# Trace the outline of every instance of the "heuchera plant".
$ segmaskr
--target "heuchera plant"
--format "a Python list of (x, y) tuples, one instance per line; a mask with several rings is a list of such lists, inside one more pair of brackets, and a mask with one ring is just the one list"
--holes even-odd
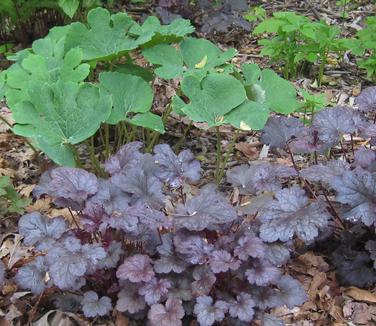
[(230, 204), (225, 195), (212, 184), (206, 184), (191, 193), (186, 191), (188, 183), (198, 183), (202, 169), (190, 151), (185, 150), (176, 155), (167, 144), (154, 146), (154, 155), (141, 153), (142, 143), (134, 142), (126, 145), (105, 163), (104, 167), (111, 177), (107, 179), (98, 178), (93, 174), (77, 168), (60, 167), (45, 172), (33, 193), (37, 197), (47, 195), (53, 198), (55, 205), (69, 208), (72, 213), (70, 222), (62, 216), (48, 217), (35, 212), (22, 216), (19, 221), (19, 232), (24, 238), (24, 245), (35, 247), (35, 258), (18, 269), (14, 279), (20, 287), (39, 294), (48, 289), (53, 292), (61, 291), (54, 301), (59, 309), (80, 310), (89, 318), (107, 315), (114, 308), (132, 318), (147, 321), (152, 325), (179, 326), (186, 319), (196, 318), (199, 325), (208, 326), (223, 320), (246, 325), (255, 318), (283, 325), (277, 318), (264, 313), (271, 308), (286, 305), (291, 308), (304, 302), (307, 297), (299, 282), (292, 277), (284, 274), (282, 267), (289, 259), (291, 240), (296, 236), (308, 242), (317, 236), (318, 229), (326, 226), (328, 217), (321, 203), (309, 203), (303, 190), (296, 187), (284, 190), (276, 171), (287, 178), (296, 174), (293, 169), (261, 163), (253, 167), (243, 166), (229, 172), (229, 181), (239, 187), (239, 173), (245, 174), (243, 193), (261, 194), (265, 191), (277, 191), (276, 199), (263, 206), (259, 219), (252, 219)]

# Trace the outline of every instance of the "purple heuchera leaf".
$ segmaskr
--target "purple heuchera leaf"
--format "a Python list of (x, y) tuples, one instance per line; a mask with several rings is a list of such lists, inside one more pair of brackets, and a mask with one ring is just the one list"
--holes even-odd
[(281, 266), (285, 264), (290, 258), (290, 252), (288, 248), (284, 245), (283, 244), (273, 243), (274, 244), (269, 244), (264, 247), (266, 247), (265, 254), (264, 258), (272, 264), (276, 266)]
[(112, 306), (111, 299), (106, 296), (102, 296), (99, 300), (99, 298), (96, 292), (92, 291), (87, 291), (89, 292), (85, 292), (82, 301), (82, 309), (84, 313), (85, 316), (90, 318), (91, 317), (102, 316), (106, 315), (112, 310)]
[(364, 112), (371, 112), (376, 111), (376, 88), (374, 85), (373, 87), (369, 87), (362, 91), (360, 95), (359, 96), (355, 98), (355, 104), (357, 105), (358, 109)]
[(372, 259), (374, 263), (373, 266), (376, 270), (376, 241), (368, 240), (370, 241), (367, 241), (365, 248), (369, 251), (371, 259)]
[(365, 224), (368, 226), (375, 224), (376, 220), (376, 179), (374, 174), (370, 172), (358, 168), (351, 171), (345, 171), (342, 175), (331, 180), (331, 185), (337, 193), (336, 200), (342, 204), (346, 204), (350, 207), (349, 211), (345, 213), (345, 217), (353, 221), (361, 220)]
[(161, 144), (154, 147), (154, 156), (155, 162), (159, 168), (156, 175), (162, 180), (170, 184), (171, 187), (179, 187), (183, 185), (186, 180), (190, 182), (197, 182), (200, 178), (200, 171), (201, 169), (199, 161), (195, 160), (195, 159), (191, 151), (187, 150), (182, 151), (178, 156), (172, 150), (170, 146), (166, 144)]
[(245, 271), (245, 275), (247, 279), (250, 284), (255, 284), (261, 286), (263, 286), (271, 284), (275, 284), (279, 279), (281, 275), (279, 269), (273, 266), (269, 262), (258, 260), (252, 261), (252, 268)]
[(261, 191), (267, 191), (272, 192), (280, 189), (281, 185), (280, 178), (296, 175), (295, 169), (283, 165), (260, 161), (249, 166), (246, 164), (234, 167), (227, 172), (227, 181), (234, 186), (239, 187), (240, 194), (256, 194)]
[(312, 153), (316, 152), (322, 154), (330, 148), (337, 142), (337, 138), (333, 141), (323, 139), (323, 136), (315, 127), (311, 126), (304, 129), (300, 135), (290, 141), (289, 146), (292, 152), (299, 153)]
[(341, 160), (331, 160), (325, 165), (321, 164), (315, 165), (310, 166), (300, 171), (301, 176), (312, 182), (324, 182), (330, 184), (332, 179), (343, 174), (347, 170), (350, 168), (349, 164)]
[(365, 148), (363, 145), (362, 147), (361, 147), (355, 151), (354, 160), (354, 164), (356, 167), (360, 167), (371, 172), (376, 172), (376, 154), (374, 150)]
[(253, 320), (254, 314), (254, 309), (255, 303), (253, 300), (251, 295), (243, 292), (242, 292), (237, 296), (236, 300), (232, 300), (229, 304), (229, 314), (233, 317), (245, 322), (249, 322)]
[(201, 266), (196, 266), (193, 271), (192, 275), (194, 280), (191, 285), (192, 293), (195, 297), (200, 296), (208, 295), (216, 281), (216, 277), (213, 272), (212, 272), (208, 266), (203, 265)]
[(240, 267), (241, 263), (241, 261), (235, 258), (228, 252), (224, 250), (214, 250), (209, 258), (209, 262), (211, 270), (215, 273), (227, 272), (229, 270), (236, 270)]
[(201, 189), (200, 194), (190, 199), (183, 205), (181, 204), (177, 206), (175, 219), (174, 220), (175, 225), (179, 228), (185, 228), (191, 231), (200, 231), (206, 229), (206, 228), (210, 230), (217, 229), (222, 225), (232, 222), (237, 218), (237, 214), (233, 207), (228, 202), (226, 198), (216, 190), (214, 185), (209, 184)]
[(49, 218), (42, 215), (38, 212), (33, 212), (22, 216), (19, 221), (18, 225), (19, 229), (19, 233), (24, 237), (24, 243), (29, 246), (36, 245), (40, 245), (37, 247), (41, 250), (46, 249), (49, 247), (44, 245), (50, 242), (49, 240), (58, 240), (67, 229), (67, 224), (63, 216), (53, 218)]
[(38, 199), (42, 195), (46, 194), (54, 198), (54, 202), (58, 205), (64, 207), (70, 207), (75, 210), (79, 210), (83, 208), (85, 202), (90, 195), (94, 195), (98, 190), (98, 181), (95, 175), (84, 170), (77, 168), (59, 167), (48, 171), (43, 174), (40, 180), (39, 185), (34, 188), (33, 193)]
[(208, 296), (201, 296), (196, 299), (196, 303), (194, 307), (194, 312), (200, 325), (201, 326), (209, 326), (213, 325), (217, 321), (222, 321), (228, 309), (228, 305), (223, 301), (217, 301), (213, 306), (213, 299)]
[(128, 280), (135, 283), (142, 282), (148, 282), (154, 277), (154, 273), (149, 256), (138, 254), (132, 256), (125, 259), (122, 265), (120, 265), (116, 273), (117, 277), (122, 280)]
[(26, 289), (30, 289), (33, 294), (39, 294), (43, 292), (47, 287), (51, 286), (51, 282), (46, 282), (46, 274), (48, 270), (45, 260), (45, 256), (37, 256), (35, 260), (22, 267), (18, 269), (17, 273), (14, 278), (17, 285), (21, 288)]
[(165, 197), (162, 192), (163, 183), (153, 174), (153, 167), (145, 166), (150, 164), (155, 166), (154, 161), (150, 162), (147, 161), (153, 158), (145, 155), (144, 163), (140, 162), (140, 166), (129, 169), (120, 174), (113, 176), (111, 180), (112, 182), (125, 192), (131, 194), (131, 204), (139, 203), (143, 204), (145, 203), (154, 208), (159, 209), (163, 207), (165, 199)]
[(151, 326), (182, 326), (182, 321), (181, 321), (185, 314), (183, 306), (181, 300), (174, 298), (168, 298), (165, 305), (159, 304), (155, 304), (150, 307), (148, 314), (148, 318)]
[(158, 303), (161, 299), (161, 298), (167, 294), (169, 289), (172, 285), (170, 281), (166, 279), (160, 279), (154, 278), (139, 288), (138, 293), (141, 295), (143, 295), (147, 304), (152, 305)]
[(277, 296), (277, 290), (270, 287), (264, 286), (253, 286), (251, 289), (250, 293), (258, 308), (262, 310), (264, 310), (268, 308), (274, 308), (280, 306), (284, 304)]
[(132, 314), (136, 313), (144, 309), (146, 305), (144, 298), (138, 294), (139, 284), (129, 283), (118, 293), (118, 300), (116, 306), (116, 310), (123, 312), (128, 312)]
[(139, 151), (144, 145), (140, 142), (133, 142), (123, 145), (117, 153), (109, 158), (105, 163), (105, 171), (112, 175), (113, 175), (127, 169), (137, 166), (142, 155)]
[(265, 252), (265, 247), (261, 239), (258, 238), (254, 236), (249, 235), (245, 235), (245, 236), (240, 237), (237, 242), (239, 244), (235, 247), (234, 252), (234, 254), (242, 260), (245, 261), (249, 259), (249, 257), (256, 258), (261, 258), (264, 256)]
[(279, 290), (277, 297), (284, 304), (290, 309), (303, 303), (307, 300), (307, 296), (305, 291), (299, 282), (290, 276), (283, 276), (279, 281), (277, 285)]
[(356, 131), (357, 128), (354, 120), (355, 111), (349, 108), (345, 107), (337, 107), (333, 108), (327, 108), (322, 110), (315, 114), (313, 119), (312, 126), (318, 131), (320, 139), (322, 139), (324, 142), (336, 144), (342, 134), (350, 134)]
[(209, 244), (201, 237), (197, 235), (191, 235), (185, 232), (178, 232), (174, 238), (174, 244), (177, 252), (181, 254), (185, 261), (192, 264), (203, 264), (207, 262), (213, 250), (213, 245)]
[(308, 198), (303, 190), (297, 186), (280, 190), (275, 195), (276, 199), (269, 202), (260, 213), (259, 218), (262, 224), (260, 228), (260, 238), (267, 242), (273, 242), (278, 240), (285, 241), (292, 239), (294, 235), (306, 242), (310, 241), (317, 237), (319, 228), (326, 227), (330, 216), (326, 209), (325, 205), (320, 202), (316, 202), (309, 204)]
[(100, 260), (97, 267), (107, 269), (116, 267), (121, 255), (125, 252), (122, 248), (122, 244), (121, 243), (116, 241), (112, 241), (108, 247), (106, 249), (106, 257)]
[(285, 148), (288, 141), (298, 136), (302, 133), (304, 129), (304, 125), (299, 119), (291, 117), (278, 116), (274, 116), (269, 118), (264, 128), (261, 136), (261, 140), (264, 144), (268, 144), (272, 147)]
[(55, 285), (62, 289), (76, 289), (80, 287), (84, 284), (83, 275), (94, 272), (98, 266), (99, 261), (106, 257), (106, 253), (102, 247), (98, 244), (86, 244), (82, 245), (78, 239), (73, 237), (68, 237), (50, 249), (46, 255), (46, 259), (49, 266), (49, 271), (51, 279)]

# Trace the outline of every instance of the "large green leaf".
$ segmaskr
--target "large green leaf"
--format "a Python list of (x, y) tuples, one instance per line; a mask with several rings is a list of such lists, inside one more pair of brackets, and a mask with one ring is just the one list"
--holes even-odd
[(157, 17), (149, 16), (142, 25), (134, 24), (130, 30), (128, 34), (138, 37), (137, 42), (141, 47), (145, 48), (153, 46), (158, 44), (165, 43), (175, 43), (183, 39), (187, 34), (191, 34), (194, 30), (194, 28), (191, 24), (189, 20), (183, 19), (176, 19), (167, 25), (161, 25)]
[(19, 102), (24, 101), (29, 99), (28, 90), (29, 84), (35, 81), (42, 81), (51, 84), (59, 80), (76, 82), (83, 81), (88, 75), (91, 67), (87, 64), (81, 64), (82, 58), (82, 51), (78, 48), (73, 48), (64, 55), (64, 38), (68, 29), (57, 28), (52, 30), (46, 38), (35, 41), (32, 47), (33, 52), (24, 52), (19, 56), (18, 61), (9, 68), (6, 72), (6, 78), (7, 88), (6, 96), (8, 105), (12, 108)]
[(15, 133), (36, 139), (42, 150), (46, 150), (47, 154), (57, 163), (64, 164), (71, 156), (67, 154), (70, 144), (74, 145), (81, 142), (94, 134), (98, 129), (101, 123), (107, 120), (110, 113), (111, 107), (111, 96), (98, 87), (91, 84), (87, 84), (71, 82), (64, 82), (60, 80), (56, 83), (52, 84), (38, 81), (29, 86), (29, 93), (30, 101), (18, 103), (13, 110), (13, 117), (17, 124), (13, 129)]
[(87, 18), (88, 24), (88, 28), (85, 24), (78, 22), (72, 24), (66, 38), (65, 46), (66, 50), (76, 47), (80, 47), (83, 52), (83, 60), (95, 60), (104, 59), (109, 57), (116, 56), (123, 52), (135, 49), (138, 45), (136, 38), (128, 34), (129, 29), (136, 23), (125, 13), (119, 13), (111, 15), (108, 10), (99, 7), (90, 11)]
[(214, 68), (221, 67), (234, 57), (236, 53), (235, 49), (230, 49), (225, 52), (221, 51), (219, 48), (209, 41), (204, 39), (187, 38), (180, 43), (178, 48), (165, 44), (160, 44), (150, 48), (143, 50), (143, 54), (148, 61), (157, 66), (155, 72), (159, 77), (167, 79), (184, 76), (182, 74), (194, 74), (202, 78), (206, 75), (207, 71), (214, 70)]
[(145, 113), (141, 113), (136, 115), (131, 119), (127, 119), (127, 121), (133, 124), (138, 126), (156, 131), (162, 134), (165, 132), (163, 122), (160, 116), (152, 113), (151, 112), (147, 112)]
[(108, 91), (108, 93), (112, 95), (113, 103), (113, 108), (107, 122), (111, 124), (115, 124), (126, 119), (129, 113), (143, 113), (147, 112), (151, 109), (153, 98), (153, 92), (151, 87), (145, 80), (140, 77), (132, 75), (129, 75), (117, 72), (102, 72), (99, 77), (101, 87)]
[(79, 6), (80, 1), (78, 0), (58, 0), (58, 4), (64, 12), (65, 14), (71, 18), (73, 17), (77, 10)]
[(2, 71), (0, 74), (0, 101), (2, 100), (5, 95), (5, 88), (6, 90), (5, 81), (5, 75), (6, 75), (5, 71)]
[(263, 104), (266, 107), (273, 111), (284, 114), (288, 114), (293, 112), (301, 106), (301, 105), (296, 98), (297, 93), (295, 87), (288, 81), (284, 79), (270, 69), (265, 69), (261, 71), (255, 64), (246, 64), (242, 66), (243, 74), (247, 91), (247, 95), (250, 100)]
[(207, 122), (209, 127), (222, 124), (224, 119), (224, 115), (242, 103), (243, 103), (246, 98), (246, 93), (244, 87), (240, 81), (230, 75), (217, 73), (210, 74), (201, 81), (197, 78), (193, 76), (188, 76), (183, 79), (181, 86), (183, 93), (192, 101), (187, 105), (180, 109), (192, 120), (198, 122)]
[(224, 122), (228, 123), (238, 129), (245, 130), (261, 130), (265, 125), (268, 119), (270, 113), (268, 107), (264, 104), (259, 103), (251, 101), (246, 101), (232, 111), (225, 115), (225, 119)]

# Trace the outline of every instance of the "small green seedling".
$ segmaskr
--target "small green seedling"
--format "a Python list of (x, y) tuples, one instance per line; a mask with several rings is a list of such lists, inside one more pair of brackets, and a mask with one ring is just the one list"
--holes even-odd
[(25, 207), (31, 203), (31, 199), (24, 198), (15, 190), (11, 181), (8, 176), (0, 176), (0, 215), (3, 216), (13, 213), (19, 214), (23, 214)]

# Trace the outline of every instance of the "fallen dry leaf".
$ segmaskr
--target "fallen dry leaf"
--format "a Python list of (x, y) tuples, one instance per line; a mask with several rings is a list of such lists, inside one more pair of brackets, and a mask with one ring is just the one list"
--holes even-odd
[(376, 303), (376, 294), (366, 290), (360, 289), (356, 287), (350, 287), (345, 290), (345, 294), (350, 297), (358, 301), (362, 301), (372, 303)]

